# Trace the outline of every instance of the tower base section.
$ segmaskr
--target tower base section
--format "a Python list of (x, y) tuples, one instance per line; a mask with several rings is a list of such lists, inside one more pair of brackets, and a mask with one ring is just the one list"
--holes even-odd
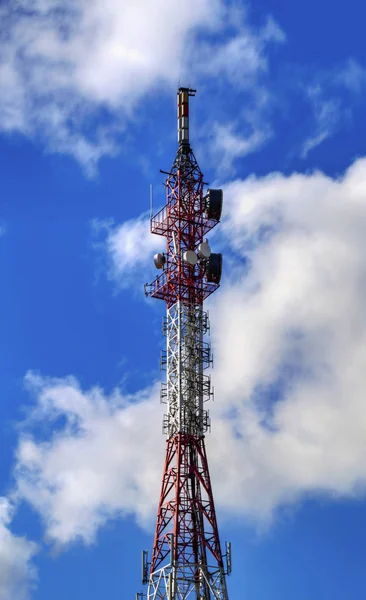
[(149, 571), (146, 575), (148, 582), (147, 600), (224, 600), (228, 599), (226, 584), (227, 564), (225, 569), (220, 543), (204, 440), (204, 436), (197, 438), (192, 435), (179, 433), (167, 441), (167, 448), (152, 558)]

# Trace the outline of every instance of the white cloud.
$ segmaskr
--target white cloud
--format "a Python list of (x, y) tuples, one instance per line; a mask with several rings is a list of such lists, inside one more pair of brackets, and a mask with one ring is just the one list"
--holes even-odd
[(303, 144), (301, 157), (306, 158), (309, 152), (339, 131), (350, 118), (354, 107), (359, 101), (366, 86), (366, 71), (355, 59), (351, 58), (342, 64), (338, 64), (336, 68), (318, 72), (313, 79), (313, 83), (305, 87), (305, 93), (310, 103), (313, 115), (313, 131)]
[(0, 498), (0, 596), (1, 600), (28, 600), (30, 590), (35, 580), (36, 575), (35, 568), (32, 566), (31, 561), (37, 550), (36, 545), (24, 538), (14, 535), (9, 528), (12, 518), (12, 507), (8, 500), (4, 497)]
[(347, 88), (354, 93), (360, 93), (365, 90), (366, 78), (366, 69), (359, 64), (354, 58), (350, 58), (343, 67), (339, 68), (334, 77), (336, 83)]
[(304, 141), (302, 149), (302, 158), (306, 158), (311, 150), (313, 150), (329, 137), (335, 133), (339, 127), (342, 117), (342, 107), (339, 99), (327, 98), (323, 88), (319, 85), (309, 87), (307, 91), (312, 107), (314, 118), (314, 129), (311, 135)]
[[(280, 29), (271, 21), (257, 33), (248, 26), (233, 29), (230, 23), (231, 11), (225, 7), (223, 0), (188, 0), (178, 5), (175, 0), (104, 0), (32, 0), (15, 0), (0, 7), (0, 18), (3, 24), (3, 32), (0, 37), (0, 81), (3, 92), (0, 99), (0, 131), (7, 132), (17, 131), (27, 135), (41, 134), (51, 151), (70, 153), (92, 171), (102, 155), (113, 155), (117, 150), (116, 141), (127, 118), (134, 118), (134, 111), (138, 103), (147, 93), (161, 85), (172, 89), (178, 78), (188, 79), (196, 75), (223, 74), (240, 78), (246, 73), (253, 75), (266, 65), (265, 50), (267, 43), (280, 39)], [(214, 34), (215, 42), (202, 42), (209, 34)], [(108, 119), (101, 117), (100, 108), (108, 115)], [(242, 22), (243, 10), (237, 11)], [(209, 51), (210, 61), (204, 59)]]
[[(107, 397), (97, 387), (84, 394), (73, 377), (63, 380), (45, 379), (30, 373), (27, 377), (27, 383), (37, 395), (38, 403), (34, 418), (51, 424), (50, 438), (43, 442), (38, 442), (30, 436), (23, 436), (18, 451), (18, 464), (16, 472), (18, 496), (27, 500), (39, 511), (45, 521), (47, 536), (50, 540), (62, 545), (79, 538), (88, 544), (93, 542), (96, 532), (108, 519), (128, 514), (134, 514), (140, 523), (145, 523), (156, 503), (162, 465), (161, 461), (164, 445), (161, 433), (161, 415), (159, 409), (158, 391), (156, 387), (141, 392), (132, 397), (124, 396), (117, 390)], [(65, 425), (55, 431), (54, 426), (60, 416), (65, 419)]]
[(240, 157), (244, 157), (260, 149), (265, 142), (270, 138), (271, 134), (268, 128), (254, 125), (248, 135), (244, 135), (238, 132), (238, 128), (234, 122), (223, 124), (217, 122), (212, 125), (211, 131), (212, 133), (212, 140), (211, 153), (215, 162), (220, 164), (220, 172), (221, 176), (225, 173), (230, 173), (233, 169), (233, 164), (236, 159)]
[(267, 49), (268, 43), (281, 43), (285, 41), (285, 34), (275, 22), (269, 18), (264, 26), (256, 31), (245, 23), (244, 14), (234, 9), (232, 12), (228, 11), (226, 17), (235, 31), (234, 35), (230, 37), (223, 43), (202, 43), (197, 58), (199, 69), (204, 73), (227, 79), (237, 87), (253, 82), (253, 76), (268, 69)]
[[(217, 301), (211, 312), (214, 329), (217, 367), (215, 381), (220, 402), (215, 405), (215, 410), (223, 414), (216, 420), (221, 448), (219, 463), (218, 452), (213, 453), (217, 464), (230, 464), (229, 472), (221, 470), (223, 484), (219, 486), (218, 497), (225, 506), (232, 505), (232, 510), (257, 513), (269, 517), (275, 508), (306, 493), (326, 493), (332, 495), (356, 495), (365, 491), (366, 469), (364, 462), (366, 431), (366, 410), (364, 400), (366, 351), (366, 323), (364, 307), (366, 288), (365, 239), (363, 233), (366, 222), (366, 159), (356, 161), (342, 179), (334, 180), (321, 174), (284, 176), (278, 173), (262, 179), (251, 178), (226, 186), (226, 221), (223, 226), (226, 237), (241, 257), (249, 257), (251, 267), (245, 275), (237, 268), (235, 276), (217, 296)], [(235, 415), (235, 419), (225, 418), (225, 414)]]
[[(366, 408), (363, 395), (366, 385), (366, 320), (364, 307), (366, 290), (366, 203), (366, 159), (358, 160), (341, 179), (331, 179), (320, 173), (285, 176), (279, 173), (225, 185), (225, 213), (221, 229), (236, 258), (231, 272), (224, 272), (223, 286), (212, 300), (210, 309), (215, 360), (214, 381), (217, 401), (210, 408), (214, 423), (207, 441), (217, 506), (228, 513), (269, 521), (278, 508), (307, 494), (349, 497), (365, 495)], [(43, 515), (49, 536), (62, 544), (80, 537), (89, 544), (97, 530), (108, 518), (133, 512), (142, 523), (155, 514), (163, 455), (160, 406), (155, 388), (126, 399), (117, 391), (107, 398), (100, 390), (82, 391), (75, 380), (54, 380), (28, 375), (28, 383), (36, 393), (37, 407), (34, 417), (57, 426), (43, 442), (29, 434), (20, 440), (16, 475), (19, 497), (25, 498)]]
[(154, 253), (165, 250), (165, 238), (150, 233), (150, 222), (148, 217), (142, 215), (137, 219), (132, 219), (123, 223), (122, 225), (115, 225), (111, 223), (94, 221), (93, 227), (98, 237), (103, 233), (104, 241), (97, 243), (97, 247), (102, 249), (106, 253), (109, 266), (109, 277), (113, 279), (118, 285), (121, 288), (128, 286), (135, 277), (138, 269), (139, 275), (139, 283), (142, 284), (144, 273), (148, 280), (151, 274)]

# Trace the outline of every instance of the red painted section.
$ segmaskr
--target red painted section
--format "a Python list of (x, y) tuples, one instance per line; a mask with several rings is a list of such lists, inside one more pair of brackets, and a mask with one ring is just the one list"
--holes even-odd
[(189, 106), (187, 102), (183, 102), (182, 105), (181, 109), (181, 113), (182, 117), (188, 117), (189, 115)]
[(192, 565), (192, 578), (200, 576), (197, 569), (198, 557), (203, 554), (198, 549), (204, 546), (208, 562), (219, 566), (223, 565), (213, 496), (204, 441), (203, 437), (197, 439), (192, 435), (178, 434), (167, 442), (166, 456), (158, 512), (151, 568), (153, 574), (166, 560), (170, 553), (170, 534), (174, 533), (175, 545), (174, 560), (187, 566)]
[[(191, 148), (178, 151), (176, 160), (166, 181), (166, 204), (151, 220), (151, 232), (166, 237), (166, 263), (163, 273), (154, 280), (148, 287), (148, 292), (152, 297), (165, 300), (168, 308), (176, 303), (179, 299), (186, 303), (201, 303), (218, 288), (217, 284), (207, 282), (205, 264), (200, 260), (194, 268), (183, 261), (182, 255), (185, 250), (195, 250), (210, 230), (217, 225), (217, 221), (213, 219), (208, 219), (205, 213), (205, 205), (203, 193), (203, 177)], [(174, 237), (182, 252), (177, 255), (174, 246)]]

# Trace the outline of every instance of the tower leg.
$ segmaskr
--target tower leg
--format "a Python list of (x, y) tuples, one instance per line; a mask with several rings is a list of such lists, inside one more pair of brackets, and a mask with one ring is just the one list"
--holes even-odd
[(184, 600), (189, 598), (199, 600), (228, 600), (224, 569), (206, 453), (204, 439), (179, 433), (168, 441), (156, 527), (147, 598), (151, 600), (159, 599)]

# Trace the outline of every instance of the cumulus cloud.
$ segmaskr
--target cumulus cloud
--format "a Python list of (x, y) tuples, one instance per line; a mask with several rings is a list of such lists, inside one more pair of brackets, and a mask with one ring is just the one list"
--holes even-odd
[(31, 561), (37, 550), (36, 545), (24, 538), (16, 536), (10, 531), (9, 526), (11, 523), (13, 510), (11, 504), (6, 498), (2, 497), (0, 500), (0, 596), (1, 600), (28, 600), (30, 590), (35, 581), (36, 573)]
[[(230, 77), (234, 68), (236, 78), (242, 73), (253, 73), (265, 67), (265, 44), (279, 38), (279, 28), (271, 21), (257, 33), (248, 26), (233, 28), (230, 22), (231, 9), (226, 7), (223, 0), (187, 0), (177, 8), (176, 2), (169, 0), (104, 0), (15, 0), (0, 7), (0, 18), (3, 25), (0, 37), (0, 80), (2, 91), (0, 102), (0, 131), (41, 136), (49, 150), (71, 154), (92, 172), (101, 156), (114, 154), (117, 150), (117, 139), (128, 119), (134, 118), (134, 111), (142, 97), (159, 85), (171, 89), (179, 78), (189, 78), (196, 75), (225, 75)], [(210, 52), (210, 62), (205, 61), (206, 52)], [(211, 34), (216, 42), (206, 40)], [(243, 11), (238, 11), (241, 22)]]
[[(89, 545), (94, 541), (96, 532), (108, 519), (133, 514), (141, 524), (145, 523), (157, 501), (158, 487), (162, 469), (163, 439), (161, 433), (161, 415), (159, 409), (159, 394), (156, 387), (142, 391), (134, 396), (124, 396), (117, 390), (107, 397), (102, 390), (95, 388), (83, 393), (75, 379), (44, 379), (30, 372), (27, 377), (27, 384), (37, 397), (37, 407), (32, 418), (50, 424), (50, 430), (46, 439), (40, 442), (28, 435), (24, 435), (18, 448), (16, 475), (18, 497), (26, 499), (44, 518), (48, 539), (62, 545), (79, 538)], [(63, 426), (56, 426), (60, 417), (64, 420)]]
[[(221, 433), (217, 438), (222, 440), (220, 461), (226, 456), (230, 474), (221, 471), (225, 485), (219, 487), (225, 504), (232, 504), (233, 510), (253, 511), (269, 517), (275, 508), (308, 492), (351, 496), (364, 491), (366, 482), (364, 459), (366, 432), (366, 411), (364, 402), (366, 322), (363, 308), (366, 289), (365, 239), (363, 233), (366, 222), (365, 192), (366, 188), (366, 159), (356, 162), (341, 179), (332, 179), (321, 174), (284, 176), (280, 174), (234, 182), (226, 188), (227, 207), (224, 234), (239, 258), (235, 276), (217, 296), (217, 302), (212, 310), (217, 366), (215, 380), (221, 402), (214, 407), (222, 414), (216, 425)], [(247, 258), (247, 271), (243, 274), (240, 260)]]
[(119, 225), (107, 222), (94, 221), (93, 226), (94, 231), (98, 239), (97, 247), (105, 253), (109, 267), (109, 277), (115, 281), (120, 288), (130, 285), (135, 276), (138, 268), (140, 284), (142, 275), (145, 273), (148, 280), (151, 275), (151, 265), (153, 265), (153, 257), (155, 253), (164, 249), (165, 245), (165, 238), (156, 236), (150, 233), (150, 222), (148, 216), (142, 215), (137, 219), (131, 219)]
[[(364, 399), (366, 364), (366, 322), (364, 306), (366, 290), (366, 206), (364, 200), (366, 185), (366, 158), (355, 162), (341, 179), (332, 179), (319, 172), (307, 175), (274, 173), (266, 177), (242, 179), (225, 185), (225, 212), (221, 229), (232, 266), (225, 273), (221, 290), (213, 297), (210, 308), (215, 359), (214, 381), (217, 401), (211, 406), (212, 431), (207, 440), (217, 507), (231, 515), (240, 515), (268, 523), (279, 508), (308, 494), (352, 497), (364, 495), (366, 482), (365, 450), (366, 414)], [(161, 434), (161, 411), (155, 387), (126, 399), (118, 390), (108, 397), (100, 390), (82, 391), (75, 379), (55, 380), (29, 374), (27, 380), (37, 399), (33, 418), (53, 425), (45, 440), (32, 435), (32, 419), (19, 444), (16, 474), (18, 496), (27, 499), (43, 516), (49, 537), (62, 544), (80, 538), (90, 544), (98, 528), (109, 518), (133, 513), (142, 524), (155, 514), (163, 455), (163, 440)]]

